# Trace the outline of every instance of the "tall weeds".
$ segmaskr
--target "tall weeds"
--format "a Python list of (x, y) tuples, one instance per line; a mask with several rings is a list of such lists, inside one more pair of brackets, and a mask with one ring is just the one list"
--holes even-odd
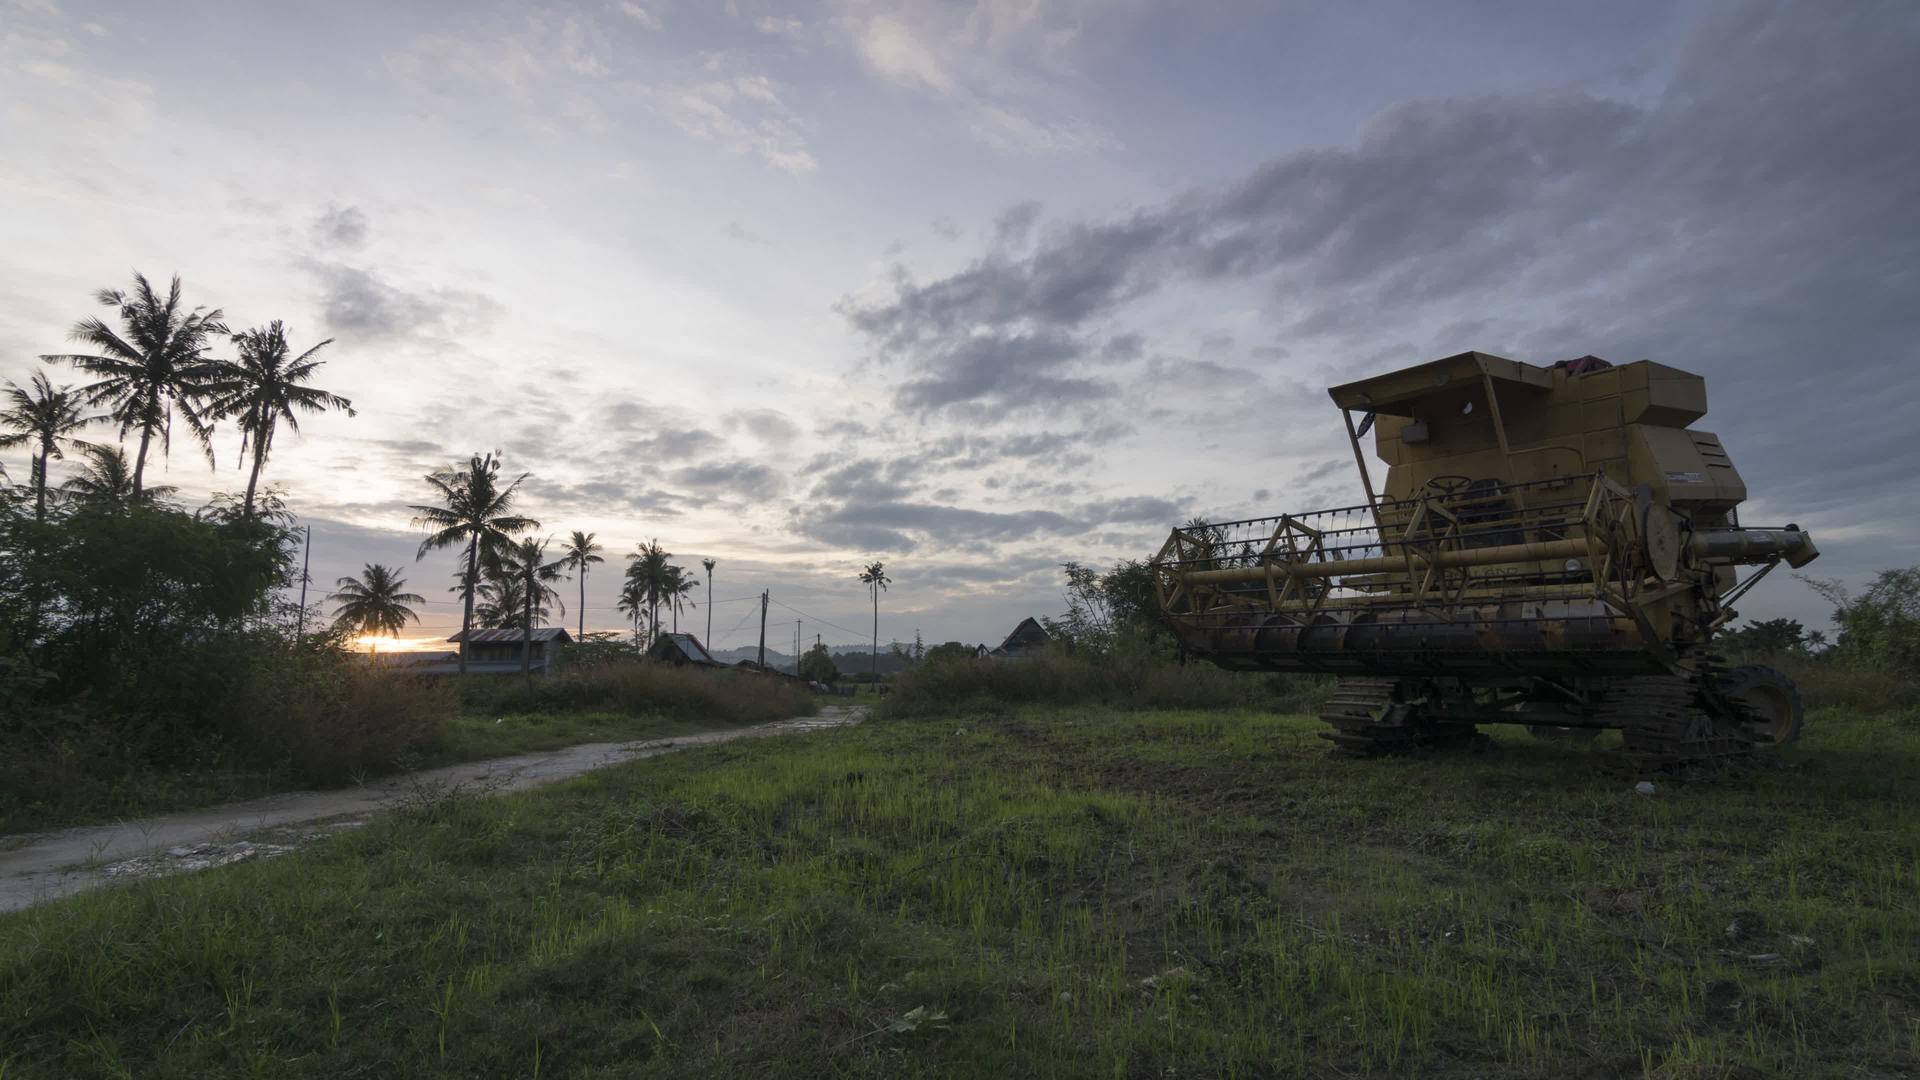
[(1189, 708), (1256, 708), (1287, 712), (1313, 712), (1331, 690), (1333, 681), (1322, 677), (1230, 672), (1205, 663), (1181, 663), (1148, 648), (1121, 646), (1101, 655), (1052, 650), (1027, 660), (972, 659), (930, 663), (898, 677), (880, 708), (885, 716), (908, 717), (946, 713), (969, 706), (1059, 705), (1098, 704), (1121, 709)]
[(723, 725), (751, 724), (810, 714), (816, 709), (813, 694), (794, 681), (745, 671), (680, 668), (646, 662), (623, 662), (577, 668), (536, 679), (508, 678), (470, 679), (460, 685), (461, 696), (468, 708), (510, 713), (616, 712), (631, 715), (659, 715)]

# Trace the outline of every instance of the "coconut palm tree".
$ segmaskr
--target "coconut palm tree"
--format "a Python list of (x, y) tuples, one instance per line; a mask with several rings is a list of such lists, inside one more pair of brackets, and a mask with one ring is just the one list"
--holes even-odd
[(6, 408), (0, 411), (0, 448), (11, 448), (32, 442), (38, 448), (31, 460), (29, 479), (35, 490), (35, 520), (44, 520), (48, 483), (48, 461), (63, 457), (62, 443), (76, 443), (70, 435), (96, 418), (83, 415), (81, 395), (68, 386), (54, 387), (43, 372), (36, 372), (31, 381), (31, 391), (9, 381), (5, 397)]
[(283, 420), (291, 430), (298, 431), (297, 412), (320, 413), (333, 409), (356, 415), (349, 399), (304, 384), (324, 362), (313, 357), (334, 339), (325, 339), (292, 359), (283, 323), (275, 319), (269, 325), (232, 335), (239, 357), (235, 361), (212, 361), (204, 388), (208, 396), (203, 413), (210, 420), (236, 418), (243, 437), (241, 451), (243, 462), (250, 447), (253, 459), (243, 503), (243, 513), (250, 517), (262, 468), (269, 455), (277, 426)]
[(524, 604), (519, 579), (511, 577), (491, 577), (478, 587), (474, 619), (476, 626), (481, 629), (519, 629), (524, 615)]
[(531, 644), (537, 606), (539, 615), (544, 616), (547, 610), (546, 603), (550, 600), (565, 613), (558, 595), (547, 583), (561, 580), (565, 560), (545, 561), (546, 550), (551, 540), (528, 537), (511, 546), (502, 554), (499, 569), (502, 579), (513, 579), (519, 586), (524, 607), (524, 617), (520, 624), (523, 634), (523, 675), (531, 676)]
[(99, 350), (94, 353), (53, 354), (42, 356), (43, 361), (69, 363), (99, 379), (81, 390), (88, 404), (110, 403), (109, 418), (118, 424), (121, 439), (137, 427), (141, 434), (132, 474), (132, 495), (137, 498), (144, 490), (144, 470), (155, 434), (159, 434), (163, 456), (170, 450), (171, 418), (177, 411), (212, 463), (211, 424), (198, 407), (213, 366), (204, 353), (210, 337), (228, 333), (220, 309), (185, 308), (180, 277), (173, 276), (167, 296), (161, 299), (144, 276), (136, 273), (132, 292), (104, 289), (95, 293), (98, 303), (118, 309), (121, 328), (118, 332), (97, 317), (82, 319), (70, 330), (70, 338)]
[[(380, 636), (397, 637), (409, 622), (418, 623), (418, 614), (406, 605), (426, 602), (423, 596), (404, 591), (405, 582), (397, 570), (378, 564), (365, 564), (361, 577), (340, 577), (336, 583), (336, 590), (326, 597), (327, 602), (339, 604), (335, 611), (335, 626), (344, 632), (375, 638)], [(376, 640), (370, 643), (370, 655), (378, 650)]]
[(664, 599), (672, 612), (673, 620), (673, 632), (678, 634), (677, 619), (681, 610), (698, 606), (689, 599), (685, 599), (696, 589), (696, 582), (688, 575), (683, 567), (675, 565), (668, 568), (668, 578), (664, 593)]
[(633, 627), (634, 645), (637, 653), (645, 652), (641, 644), (640, 621), (646, 610), (647, 601), (645, 590), (636, 579), (629, 576), (624, 582), (616, 604), (617, 609), (628, 616)]
[(598, 554), (604, 548), (595, 542), (595, 534), (575, 530), (562, 546), (562, 562), (566, 568), (578, 573), (580, 585), (578, 617), (579, 621), (579, 639), (585, 641), (584, 621), (586, 579), (590, 565), (604, 563), (604, 559)]
[(655, 539), (637, 546), (636, 552), (628, 556), (627, 579), (637, 584), (646, 599), (649, 629), (649, 646), (659, 633), (658, 614), (659, 604), (667, 597), (671, 570), (668, 560), (671, 556)]
[(137, 492), (129, 462), (122, 448), (112, 445), (86, 444), (80, 449), (84, 462), (78, 474), (67, 480), (62, 486), (62, 492), (81, 503), (99, 507), (122, 506), (136, 502), (153, 503), (169, 498), (177, 489), (168, 485), (154, 485)]
[(496, 451), (485, 456), (474, 454), (465, 467), (429, 474), (425, 479), (443, 501), (440, 505), (413, 505), (415, 527), (430, 530), (417, 551), (416, 560), (430, 552), (465, 545), (465, 578), (463, 590), (463, 616), (459, 658), (459, 673), (466, 674), (469, 648), (466, 639), (472, 627), (475, 595), (479, 585), (482, 557), (492, 566), (513, 542), (514, 535), (539, 528), (537, 521), (511, 513), (518, 489), (530, 474), (524, 473), (502, 486)]
[(711, 632), (713, 607), (712, 598), (712, 577), (717, 561), (711, 557), (704, 557), (702, 562), (706, 575), (706, 597), (708, 602), (707, 613), (706, 638), (707, 647), (711, 650)]
[(878, 597), (880, 592), (885, 591), (890, 582), (881, 561), (877, 560), (865, 567), (859, 576), (860, 580), (868, 586), (873, 601), (873, 646), (871, 671), (877, 680), (877, 641)]

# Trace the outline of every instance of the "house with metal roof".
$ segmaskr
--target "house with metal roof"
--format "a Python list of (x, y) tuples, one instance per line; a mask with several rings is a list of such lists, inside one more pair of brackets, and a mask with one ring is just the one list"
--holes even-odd
[(690, 633), (663, 633), (658, 636), (645, 655), (652, 659), (676, 665), (689, 665), (707, 667), (722, 667), (727, 666), (714, 658), (696, 636)]
[[(468, 647), (467, 674), (489, 674), (520, 673), (523, 665), (523, 649), (530, 649), (530, 671), (543, 673), (565, 645), (573, 641), (571, 635), (562, 627), (541, 627), (532, 629), (530, 637), (521, 629), (484, 629), (455, 634), (447, 640), (457, 645), (464, 639)], [(413, 670), (429, 674), (458, 673), (457, 653), (451, 662), (431, 664)]]
[(1000, 646), (987, 653), (988, 658), (999, 660), (1010, 660), (1029, 659), (1038, 655), (1052, 639), (1046, 630), (1031, 616), (1022, 620)]

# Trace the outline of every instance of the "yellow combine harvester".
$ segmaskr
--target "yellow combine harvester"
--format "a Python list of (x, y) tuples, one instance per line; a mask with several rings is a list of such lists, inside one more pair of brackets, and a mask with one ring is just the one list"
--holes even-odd
[[(1707, 413), (1703, 378), (1646, 360), (1614, 367), (1591, 356), (1545, 368), (1474, 351), (1329, 389), (1346, 422), (1367, 501), (1363, 505), (1175, 529), (1153, 564), (1160, 606), (1186, 652), (1230, 669), (1336, 673), (1340, 687), (1323, 713), (1332, 741), (1350, 752), (1377, 752), (1462, 740), (1483, 723), (1524, 723), (1540, 734), (1578, 736), (1619, 728), (1628, 760), (1639, 769), (1679, 766), (1791, 741), (1802, 724), (1798, 692), (1785, 675), (1760, 665), (1727, 668), (1711, 648), (1715, 632), (1736, 615), (1730, 605), (1781, 560), (1798, 569), (1819, 554), (1799, 527), (1753, 528), (1738, 521), (1746, 488), (1717, 436), (1687, 427)], [(1387, 471), (1377, 489), (1361, 441), (1370, 432)]]

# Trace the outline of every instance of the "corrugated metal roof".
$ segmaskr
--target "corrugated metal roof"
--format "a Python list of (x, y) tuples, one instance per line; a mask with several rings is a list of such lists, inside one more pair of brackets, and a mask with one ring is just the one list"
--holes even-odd
[[(521, 629), (483, 629), (474, 631), (465, 638), (470, 644), (497, 643), (508, 644), (522, 642), (526, 636)], [(536, 642), (559, 641), (571, 642), (571, 637), (564, 628), (556, 627), (533, 628), (531, 639)], [(450, 643), (462, 641), (463, 634), (458, 632), (447, 639)]]
[(688, 659), (696, 663), (718, 664), (698, 639), (690, 633), (668, 633), (660, 635), (663, 640), (671, 641)]

